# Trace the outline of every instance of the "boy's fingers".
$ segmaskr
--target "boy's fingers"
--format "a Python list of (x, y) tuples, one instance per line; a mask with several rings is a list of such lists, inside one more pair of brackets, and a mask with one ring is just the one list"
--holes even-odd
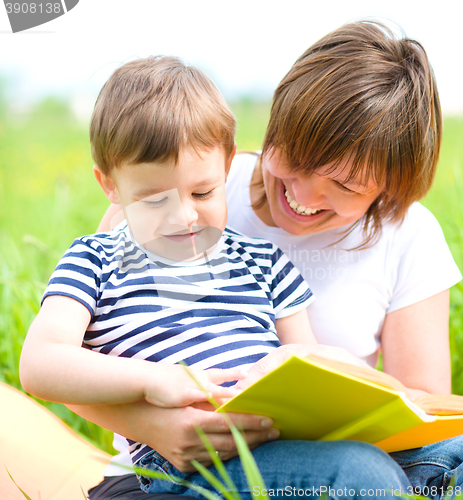
[(215, 384), (220, 384), (226, 382), (244, 379), (248, 373), (242, 369), (209, 369), (204, 372), (206, 374), (209, 381)]
[(206, 385), (206, 390), (209, 391), (212, 396), (213, 397), (219, 399), (225, 399), (232, 398), (237, 395), (240, 391), (239, 391), (234, 388), (230, 388), (213, 385), (209, 383), (207, 387)]

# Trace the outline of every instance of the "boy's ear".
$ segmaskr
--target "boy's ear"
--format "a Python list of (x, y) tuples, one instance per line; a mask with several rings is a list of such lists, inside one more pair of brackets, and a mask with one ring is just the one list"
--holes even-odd
[(108, 176), (103, 173), (97, 165), (94, 165), (93, 169), (94, 175), (97, 181), (101, 187), (110, 202), (114, 204), (120, 204), (119, 195), (115, 184), (113, 180)]
[(226, 178), (224, 179), (227, 179), (233, 159), (236, 153), (237, 146), (235, 142), (233, 150), (229, 156), (229, 157), (226, 162), (225, 168)]

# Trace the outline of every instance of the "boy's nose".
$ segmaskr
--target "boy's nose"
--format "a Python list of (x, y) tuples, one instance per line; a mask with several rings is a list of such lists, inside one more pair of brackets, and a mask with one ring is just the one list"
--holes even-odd
[(194, 206), (194, 204), (187, 202), (182, 201), (175, 210), (171, 210), (166, 218), (168, 223), (172, 226), (180, 226), (184, 229), (194, 225), (198, 218), (198, 214)]

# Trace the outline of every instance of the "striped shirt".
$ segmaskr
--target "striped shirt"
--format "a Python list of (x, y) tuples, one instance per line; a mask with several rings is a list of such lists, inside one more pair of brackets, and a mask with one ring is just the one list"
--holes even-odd
[[(60, 261), (50, 280), (44, 296), (58, 295), (71, 297), (85, 306), (91, 314), (91, 320), (84, 337), (84, 345), (93, 350), (106, 354), (169, 363), (183, 361), (188, 365), (199, 369), (240, 367), (247, 368), (281, 344), (276, 334), (275, 320), (295, 313), (306, 307), (313, 298), (312, 293), (299, 273), (281, 250), (269, 241), (246, 237), (227, 228), (216, 246), (207, 257), (188, 262), (169, 261), (149, 253), (133, 242), (126, 224), (110, 232), (83, 237), (76, 240)], [(131, 459), (135, 463), (151, 450), (147, 445), (130, 442)]]

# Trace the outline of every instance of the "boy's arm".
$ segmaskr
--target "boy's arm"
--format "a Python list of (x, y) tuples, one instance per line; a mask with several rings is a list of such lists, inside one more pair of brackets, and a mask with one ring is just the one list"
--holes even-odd
[(305, 308), (296, 313), (279, 319), (276, 319), (275, 324), (278, 338), (282, 344), (303, 344), (316, 345), (317, 343), (310, 324), (307, 309)]
[(238, 382), (235, 387), (239, 390), (243, 390), (283, 363), (287, 359), (293, 355), (297, 355), (301, 357), (306, 357), (310, 355), (314, 355), (342, 362), (364, 367), (369, 367), (366, 363), (342, 348), (331, 346), (318, 344), (312, 331), (308, 317), (307, 309), (303, 309), (302, 311), (283, 318), (277, 319), (275, 323), (279, 339), (283, 345), (262, 358), (251, 367), (246, 378)]
[(243, 390), (280, 365), (289, 357), (294, 354), (304, 357), (312, 354), (316, 354), (319, 346), (312, 331), (308, 316), (307, 309), (305, 308), (291, 315), (276, 319), (275, 324), (278, 338), (283, 345), (262, 358), (256, 363), (251, 368), (248, 372), (247, 377), (236, 384), (236, 389)]
[(211, 394), (218, 398), (234, 396), (235, 391), (215, 385), (228, 381), (242, 378), (240, 370), (221, 370), (193, 371), (210, 394), (199, 390), (184, 368), (178, 365), (165, 365), (138, 359), (117, 357), (106, 355), (82, 348), (82, 341), (91, 318), (90, 314), (86, 307), (74, 299), (63, 296), (49, 296), (45, 300), (38, 315), (30, 327), (23, 349), (20, 362), (20, 370), (21, 382), (27, 391), (43, 399), (64, 403), (84, 405), (130, 403), (144, 398), (150, 403), (168, 407), (182, 406), (206, 399)]

